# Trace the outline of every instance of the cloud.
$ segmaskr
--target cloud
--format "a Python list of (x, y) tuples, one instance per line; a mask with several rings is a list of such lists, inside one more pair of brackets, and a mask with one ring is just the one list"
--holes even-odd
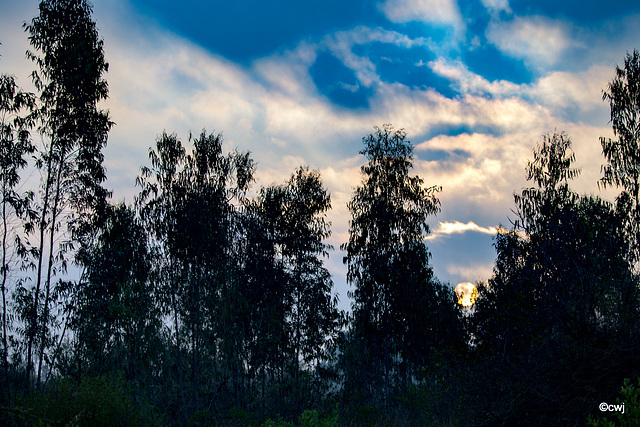
[[(388, 123), (405, 128), (415, 145), (414, 171), (429, 185), (442, 185), (440, 223), (434, 227), (430, 247), (461, 239), (454, 255), (433, 256), (434, 267), (444, 280), (475, 278), (474, 272), (490, 273), (490, 262), (473, 258), (474, 254), (492, 253), (490, 235), (497, 227), (477, 225), (506, 223), (513, 205), (513, 192), (525, 187), (525, 167), (534, 145), (548, 130), (566, 130), (573, 139), (577, 165), (584, 171), (574, 185), (579, 192), (596, 192), (602, 158), (598, 137), (609, 135), (608, 106), (602, 103), (600, 90), (613, 76), (613, 64), (623, 60), (624, 50), (612, 60), (613, 53), (599, 59), (596, 51), (586, 66), (571, 63), (556, 72), (551, 68), (573, 44), (570, 24), (541, 17), (516, 18), (508, 22), (491, 21), (488, 32), (490, 41), (507, 54), (538, 63), (537, 78), (521, 85), (507, 80), (490, 81), (470, 69), (462, 55), (448, 56), (448, 51), (429, 38), (401, 33), (403, 26), (392, 26), (396, 31), (362, 25), (289, 44), (289, 48), (240, 65), (150, 23), (120, 7), (124, 2), (114, 0), (96, 5), (96, 16), (110, 66), (108, 75), (110, 98), (105, 105), (115, 122), (104, 157), (109, 176), (108, 186), (115, 190), (115, 199), (131, 201), (136, 190), (133, 185), (140, 166), (147, 163), (147, 150), (161, 131), (176, 131), (185, 142), (189, 130), (199, 134), (200, 128), (224, 132), (225, 149), (250, 150), (257, 163), (257, 186), (284, 182), (298, 165), (305, 164), (320, 170), (326, 187), (331, 191), (333, 209), (329, 214), (333, 233), (329, 242), (337, 247), (347, 241), (350, 216), (346, 206), (360, 180), (362, 138), (373, 131), (373, 126)], [(316, 86), (309, 71), (321, 52), (329, 53), (352, 71), (360, 87), (368, 87), (368, 108), (353, 111), (332, 103)], [(422, 48), (427, 53), (420, 69), (438, 74), (455, 93), (448, 97), (430, 87), (410, 85), (403, 80), (382, 79), (379, 61), (372, 60), (369, 50), (356, 47), (383, 44), (395, 46), (394, 54), (415, 48), (410, 59), (417, 59)], [(404, 0), (396, 2), (386, 1), (379, 6), (393, 22), (421, 21), (456, 26), (462, 22), (455, 2), (423, 2)], [(20, 74), (26, 76), (33, 66), (24, 59), (25, 36), (18, 24), (10, 35), (0, 16), (0, 64), (7, 70), (15, 70), (11, 52), (19, 52)], [(335, 282), (345, 282), (340, 250), (333, 252), (330, 263)], [(486, 7), (506, 11), (507, 1), (483, 1)], [(451, 264), (455, 257), (471, 259), (469, 265)], [(603, 52), (613, 45), (601, 40), (598, 50)], [(469, 250), (467, 239), (478, 239), (476, 246)], [(631, 19), (624, 28), (633, 28)]]
[(560, 60), (567, 49), (577, 44), (570, 38), (570, 31), (566, 22), (555, 20), (540, 16), (532, 16), (530, 17), (517, 17), (510, 21), (492, 21), (489, 25), (486, 35), (488, 40), (504, 52), (514, 57), (528, 60), (540, 67), (547, 65), (553, 65)]
[(491, 82), (479, 75), (470, 71), (468, 67), (460, 61), (452, 61), (442, 57), (428, 63), (435, 73), (450, 80), (452, 84), (460, 93), (482, 95), (488, 94), (500, 96), (514, 96), (522, 90), (522, 86), (505, 80), (500, 80)]
[(488, 279), (493, 276), (493, 265), (490, 263), (483, 263), (465, 264), (449, 263), (446, 268), (447, 273), (462, 280), (476, 282)]
[(464, 223), (457, 221), (448, 221), (444, 222), (440, 221), (437, 226), (429, 235), (425, 237), (425, 240), (432, 240), (441, 238), (444, 236), (455, 234), (463, 234), (468, 232), (472, 232), (490, 235), (495, 235), (504, 231), (503, 227), (482, 227), (471, 221)]
[(509, 0), (481, 0), (482, 4), (492, 13), (501, 12), (511, 13), (511, 9), (509, 5)]
[(531, 90), (541, 103), (551, 106), (558, 111), (578, 109), (584, 111), (607, 107), (602, 101), (602, 91), (613, 76), (613, 71), (611, 67), (600, 64), (594, 64), (586, 70), (574, 72), (562, 71), (552, 72), (540, 78)]
[(415, 21), (427, 23), (450, 25), (457, 28), (462, 28), (462, 18), (458, 7), (455, 1), (451, 0), (387, 0), (378, 6), (380, 9), (389, 20), (395, 23), (403, 23)]
[(470, 231), (493, 235), (498, 233), (498, 229), (495, 227), (482, 227), (478, 225), (471, 221), (464, 223), (457, 221), (451, 222), (439, 222), (437, 228), (433, 232), (434, 235), (448, 234), (463, 233)]

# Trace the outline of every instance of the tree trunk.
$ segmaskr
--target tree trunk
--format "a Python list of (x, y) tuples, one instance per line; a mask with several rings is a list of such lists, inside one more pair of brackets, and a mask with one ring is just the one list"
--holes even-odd
[(48, 211), (50, 192), (52, 169), (52, 162), (54, 141), (52, 140), (49, 148), (49, 152), (47, 162), (47, 173), (45, 187), (45, 192), (43, 200), (42, 215), (40, 219), (38, 259), (36, 285), (33, 307), (27, 321), (28, 323), (27, 366), (25, 377), (25, 388), (27, 392), (30, 390), (30, 380), (32, 367), (33, 363), (32, 358), (32, 351), (37, 329), (39, 294), (41, 286), (42, 276), (42, 267), (45, 232), (46, 228), (46, 218)]
[(50, 240), (46, 284), (46, 292), (42, 317), (42, 321), (39, 358), (37, 378), (37, 387), (39, 387), (41, 382), (41, 371), (45, 347), (46, 347), (46, 338), (48, 319), (48, 314), (50, 298), (51, 278), (54, 259), (53, 253), (54, 249), (54, 242), (56, 223), (60, 201), (61, 190), (60, 188), (64, 158), (61, 158), (58, 167), (56, 182), (56, 189), (54, 203), (51, 214)]

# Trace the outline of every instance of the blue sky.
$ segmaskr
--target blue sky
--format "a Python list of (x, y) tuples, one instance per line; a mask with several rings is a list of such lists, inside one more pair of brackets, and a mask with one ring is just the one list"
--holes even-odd
[[(608, 106), (602, 102), (602, 91), (627, 52), (640, 47), (640, 4), (636, 1), (597, 1), (449, 0), (307, 1), (279, 0), (268, 2), (237, 0), (232, 2), (125, 0), (102, 0), (94, 5), (94, 13), (110, 65), (109, 73), (110, 99), (104, 104), (115, 122), (104, 157), (115, 199), (132, 202), (140, 166), (147, 163), (147, 150), (161, 131), (175, 131), (185, 141), (189, 131), (223, 131), (227, 149), (250, 150), (258, 164), (258, 187), (282, 182), (302, 163), (320, 171), (333, 200), (331, 244), (337, 247), (347, 239), (349, 215), (345, 206), (360, 178), (362, 137), (387, 122), (406, 130), (415, 147), (415, 171), (430, 185), (442, 185), (442, 212), (431, 220), (432, 234), (428, 241), (436, 276), (451, 283), (488, 279), (494, 258), (492, 238), (500, 224), (509, 227), (514, 192), (525, 187), (524, 172), (531, 150), (542, 135), (556, 129), (572, 136), (577, 164), (583, 172), (573, 185), (576, 190), (612, 199), (614, 192), (600, 193), (597, 186), (603, 161), (598, 137), (611, 135)], [(16, 75), (19, 83), (27, 88), (32, 65), (23, 57), (28, 43), (20, 25), (37, 14), (37, 1), (5, 0), (0, 8), (0, 71)], [(344, 309), (349, 306), (342, 255), (337, 249), (328, 261)]]

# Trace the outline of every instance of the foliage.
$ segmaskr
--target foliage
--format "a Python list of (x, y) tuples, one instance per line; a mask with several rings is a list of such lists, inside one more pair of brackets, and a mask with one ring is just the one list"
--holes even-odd
[[(39, 15), (23, 27), (29, 34), (29, 41), (34, 51), (28, 51), (27, 55), (37, 67), (31, 74), (34, 85), (39, 92), (36, 114), (38, 129), (43, 137), (43, 146), (37, 155), (36, 166), (42, 174), (41, 197), (33, 227), (37, 242), (32, 250), (36, 275), (33, 288), (18, 288), (18, 300), (21, 320), (25, 323), (25, 337), (27, 352), (26, 385), (30, 386), (33, 364), (33, 347), (37, 347), (37, 386), (40, 382), (44, 361), (54, 359), (46, 351), (54, 346), (56, 328), (66, 330), (56, 312), (69, 313), (63, 306), (70, 287), (68, 281), (54, 282), (55, 275), (66, 271), (69, 252), (78, 244), (86, 246), (102, 219), (108, 193), (101, 185), (106, 178), (101, 150), (106, 145), (108, 132), (112, 125), (107, 112), (98, 109), (97, 104), (108, 96), (108, 86), (102, 76), (108, 68), (95, 23), (91, 18), (91, 8), (85, 0), (43, 0), (39, 7)], [(72, 209), (71, 217), (65, 221), (71, 236), (65, 236), (58, 245), (66, 208)]]
[(294, 427), (298, 426), (303, 427), (334, 427), (338, 425), (337, 416), (337, 410), (323, 418), (319, 414), (316, 410), (305, 410), (298, 418), (298, 423), (284, 421), (281, 417), (277, 417), (276, 420), (269, 419), (262, 424), (262, 427)]
[[(348, 205), (351, 215), (349, 241), (341, 246), (347, 253), (343, 261), (348, 267), (347, 280), (356, 288), (351, 292), (353, 313), (352, 324), (353, 332), (347, 339), (352, 349), (345, 351), (344, 369), (353, 370), (347, 377), (346, 394), (354, 393), (350, 387), (364, 387), (375, 404), (383, 403), (390, 404), (391, 388), (405, 387), (415, 368), (428, 362), (431, 348), (446, 346), (456, 340), (457, 318), (455, 300), (451, 289), (435, 280), (429, 262), (430, 255), (424, 239), (429, 230), (427, 218), (439, 211), (439, 202), (435, 195), (441, 188), (436, 186), (424, 187), (422, 178), (408, 174), (412, 167), (412, 146), (403, 130), (394, 130), (392, 126), (386, 125), (363, 139), (365, 147), (361, 152), (369, 161), (362, 168), (363, 180)], [(392, 376), (399, 382), (393, 385)]]
[[(174, 322), (175, 345), (181, 406), (185, 407), (186, 397), (183, 380), (183, 353), (189, 357), (190, 377), (189, 397), (193, 399), (193, 410), (200, 410), (200, 392), (213, 393), (219, 386), (215, 382), (224, 382), (227, 375), (234, 375), (234, 385), (238, 386), (239, 354), (235, 331), (225, 313), (235, 313), (236, 306), (232, 299), (236, 285), (232, 252), (232, 245), (237, 224), (234, 201), (239, 204), (252, 180), (254, 166), (249, 154), (235, 151), (224, 155), (221, 134), (208, 134), (203, 130), (198, 138), (193, 139), (193, 152), (188, 154), (177, 136), (164, 133), (156, 140), (156, 149), (150, 149), (151, 167), (143, 167), (137, 182), (142, 187), (136, 203), (154, 250), (160, 257), (154, 273), (159, 287), (167, 298), (160, 302)], [(202, 372), (208, 365), (213, 369), (206, 384), (201, 384)], [(215, 362), (221, 354), (225, 366), (216, 366)]]
[[(242, 331), (248, 366), (247, 376), (255, 377), (253, 393), (259, 392), (261, 398), (283, 406), (280, 412), (289, 419), (297, 414), (298, 408), (310, 403), (314, 395), (320, 394), (325, 382), (323, 365), (330, 361), (331, 348), (341, 321), (341, 316), (336, 307), (338, 298), (332, 296), (333, 282), (320, 257), (326, 256), (329, 248), (323, 241), (330, 233), (325, 211), (330, 208), (330, 197), (323, 187), (319, 173), (302, 166), (296, 170), (286, 184), (262, 188), (257, 198), (248, 203), (242, 216), (243, 232), (238, 293), (245, 302), (242, 318), (244, 327)], [(265, 395), (267, 384), (271, 385), (274, 393)]]
[(618, 208), (624, 210), (629, 219), (625, 224), (628, 235), (632, 245), (631, 259), (634, 263), (640, 261), (640, 158), (638, 154), (640, 146), (640, 53), (635, 49), (632, 54), (627, 54), (623, 67), (616, 66), (615, 77), (609, 84), (607, 90), (603, 92), (603, 100), (609, 102), (610, 106), (612, 128), (617, 140), (609, 138), (600, 138), (603, 154), (608, 163), (602, 167), (603, 177), (600, 182), (605, 188), (611, 186), (622, 187), (622, 192), (618, 197)]
[(34, 196), (32, 192), (21, 194), (16, 190), (20, 181), (20, 171), (28, 165), (25, 157), (33, 152), (34, 148), (30, 139), (29, 127), (32, 118), (27, 114), (31, 112), (35, 105), (34, 95), (23, 91), (19, 89), (13, 77), (2, 74), (0, 78), (0, 171), (2, 250), (0, 269), (1, 281), (0, 290), (2, 298), (2, 367), (3, 371), (2, 390), (9, 390), (9, 334), (13, 328), (12, 316), (9, 312), (7, 302), (9, 281), (16, 271), (23, 266), (19, 264), (18, 259), (26, 260), (28, 254), (25, 246), (20, 236), (20, 226), (15, 224), (15, 220), (28, 219), (32, 213), (30, 203)]
[(78, 347), (76, 351), (79, 365), (85, 365), (88, 372), (101, 373), (117, 369), (125, 372), (128, 380), (142, 380), (151, 375), (152, 364), (147, 355), (157, 353), (158, 333), (161, 323), (159, 311), (155, 302), (158, 298), (151, 284), (150, 277), (151, 262), (145, 231), (130, 208), (121, 204), (111, 209), (103, 231), (96, 240), (96, 244), (84, 257), (86, 282), (79, 286), (74, 300), (78, 307), (72, 324), (77, 336)]
[[(564, 134), (553, 133), (545, 136), (543, 142), (534, 151), (534, 159), (527, 168), (529, 179), (538, 184), (515, 195), (518, 217), (513, 230), (501, 233), (496, 238), (497, 257), (493, 277), (486, 283), (479, 284), (479, 294), (472, 322), (482, 374), (477, 379), (478, 393), (487, 396), (478, 412), (492, 422), (514, 422), (526, 415), (531, 423), (556, 423), (578, 419), (593, 405), (593, 400), (613, 389), (632, 366), (633, 356), (638, 350), (635, 336), (638, 288), (626, 258), (627, 244), (622, 231), (623, 219), (605, 202), (596, 198), (577, 195), (569, 189), (568, 180), (578, 173), (570, 167), (573, 160), (570, 139)], [(510, 397), (510, 404), (504, 403), (497, 397), (502, 392)], [(492, 378), (494, 386), (486, 386), (488, 378)]]
[(89, 426), (103, 425), (122, 426), (151, 426), (163, 424), (163, 420), (157, 408), (150, 404), (146, 398), (137, 391), (119, 374), (111, 373), (93, 377), (83, 377), (79, 382), (69, 378), (59, 378), (53, 381), (46, 390), (36, 391), (25, 397), (18, 400), (15, 405), (0, 409), (0, 419), (3, 425), (66, 425)]

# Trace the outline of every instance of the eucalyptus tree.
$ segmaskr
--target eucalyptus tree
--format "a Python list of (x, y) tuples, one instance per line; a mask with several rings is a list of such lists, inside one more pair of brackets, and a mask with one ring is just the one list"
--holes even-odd
[[(333, 294), (331, 277), (321, 258), (328, 255), (329, 246), (324, 241), (330, 234), (326, 213), (330, 206), (330, 196), (323, 187), (320, 174), (305, 167), (299, 167), (286, 183), (262, 188), (257, 197), (246, 202), (242, 214), (242, 241), (238, 251), (240, 272), (239, 297), (245, 304), (236, 312), (241, 313), (242, 332), (250, 391), (261, 397), (261, 401), (271, 400), (271, 410), (289, 416), (315, 393), (320, 394), (318, 366), (327, 360), (330, 347), (338, 332), (341, 316), (337, 308), (337, 298)], [(285, 395), (281, 390), (290, 390)]]
[(2, 384), (7, 384), (8, 378), (8, 330), (11, 326), (8, 319), (9, 315), (7, 304), (7, 288), (10, 278), (17, 268), (15, 257), (19, 255), (25, 256), (25, 248), (21, 241), (18, 231), (20, 227), (13, 222), (18, 219), (27, 219), (29, 212), (29, 203), (33, 197), (33, 193), (19, 194), (17, 187), (20, 182), (20, 171), (27, 166), (26, 156), (34, 150), (29, 134), (30, 120), (28, 113), (34, 108), (35, 98), (33, 94), (27, 93), (19, 89), (13, 77), (2, 74), (0, 78), (0, 171), (2, 230), (2, 258), (0, 268), (1, 280), (0, 291), (2, 295), (2, 358), (4, 379)]
[(113, 370), (123, 371), (130, 381), (148, 381), (153, 373), (152, 368), (159, 354), (159, 333), (161, 322), (157, 291), (151, 284), (151, 260), (146, 233), (135, 213), (130, 207), (121, 204), (116, 206), (109, 206), (104, 227), (99, 233), (94, 245), (81, 255), (86, 266), (85, 282), (78, 288), (75, 296), (76, 312), (72, 323), (78, 344), (75, 357), (77, 366), (83, 367), (91, 373), (108, 373)]
[(302, 166), (294, 172), (284, 188), (285, 202), (282, 214), (283, 218), (282, 255), (289, 271), (290, 281), (287, 294), (291, 299), (288, 326), (293, 353), (294, 375), (298, 376), (300, 362), (313, 366), (326, 359), (327, 345), (335, 336), (339, 325), (340, 315), (337, 309), (337, 297), (332, 294), (332, 282), (330, 274), (323, 264), (322, 257), (328, 257), (328, 251), (333, 248), (323, 241), (330, 236), (330, 224), (326, 218), (326, 213), (331, 207), (330, 194), (323, 188), (320, 174)]
[(492, 399), (481, 399), (480, 420), (493, 424), (520, 422), (524, 413), (533, 425), (543, 421), (550, 424), (583, 421), (597, 399), (616, 389), (626, 372), (633, 370), (632, 360), (639, 351), (633, 332), (637, 327), (638, 289), (626, 257), (628, 246), (623, 230), (623, 216), (608, 203), (596, 197), (578, 195), (570, 189), (569, 183), (580, 171), (572, 167), (575, 157), (571, 148), (571, 140), (565, 133), (546, 134), (533, 153), (533, 160), (527, 165), (527, 179), (535, 184), (514, 195), (517, 216), (513, 229), (499, 234), (496, 239), (497, 256), (493, 278), (480, 286), (472, 322), (482, 374), (477, 376), (478, 396), (506, 395), (509, 405)]
[(178, 262), (175, 255), (171, 251), (172, 243), (178, 230), (174, 211), (177, 197), (180, 190), (178, 186), (178, 176), (185, 161), (186, 151), (176, 134), (168, 134), (164, 132), (156, 140), (156, 149), (149, 148), (150, 167), (145, 166), (141, 167), (141, 175), (136, 179), (136, 183), (141, 189), (135, 200), (136, 208), (147, 231), (150, 247), (157, 256), (153, 265), (156, 286), (160, 287), (165, 298), (158, 300), (166, 313), (170, 313), (174, 328), (178, 383), (182, 406), (186, 405), (183, 382), (183, 376), (181, 322), (182, 315), (179, 306), (179, 300), (181, 296), (181, 288)]
[[(37, 115), (43, 142), (36, 164), (41, 171), (42, 179), (41, 197), (36, 227), (37, 253), (35, 285), (29, 305), (24, 314), (27, 327), (27, 380), (33, 371), (33, 345), (39, 345), (37, 381), (39, 385), (45, 353), (51, 338), (49, 328), (52, 322), (52, 305), (60, 289), (52, 289), (53, 278), (58, 272), (67, 270), (68, 253), (73, 247), (73, 239), (85, 245), (105, 205), (108, 193), (101, 185), (106, 178), (102, 163), (103, 157), (101, 150), (106, 145), (108, 132), (112, 125), (107, 112), (98, 109), (98, 103), (107, 98), (108, 86), (102, 75), (109, 69), (104, 57), (103, 44), (91, 15), (91, 6), (84, 0), (43, 0), (39, 7), (39, 15), (25, 26), (33, 50), (26, 53), (38, 68), (31, 75), (38, 94)], [(56, 248), (56, 242), (65, 220), (71, 236), (67, 235)], [(72, 211), (71, 217), (66, 217), (67, 208)]]
[(393, 375), (404, 385), (410, 376), (412, 368), (426, 362), (432, 347), (445, 344), (443, 339), (450, 331), (441, 325), (440, 309), (448, 306), (450, 290), (435, 282), (429, 261), (430, 255), (424, 238), (429, 234), (428, 218), (439, 211), (439, 201), (435, 195), (442, 189), (438, 186), (426, 186), (419, 176), (411, 175), (413, 148), (403, 130), (396, 130), (389, 124), (363, 139), (365, 146), (360, 152), (369, 160), (361, 169), (363, 178), (348, 206), (351, 216), (348, 242), (340, 247), (347, 252), (343, 262), (348, 266), (347, 281), (356, 288), (351, 292), (353, 313), (353, 343), (358, 348), (355, 358), (366, 361), (353, 378), (360, 378), (375, 400), (383, 399), (388, 404), (394, 386)]
[(626, 226), (632, 243), (632, 251), (631, 256), (634, 263), (640, 262), (640, 53), (635, 49), (632, 54), (627, 54), (623, 67), (616, 66), (615, 77), (608, 85), (607, 91), (603, 91), (603, 100), (610, 102), (611, 120), (614, 135), (617, 139), (600, 137), (604, 156), (608, 163), (602, 167), (603, 177), (600, 182), (605, 188), (611, 186), (622, 187), (622, 192), (617, 198), (618, 208), (627, 211), (629, 219)]
[(218, 352), (214, 344), (204, 351), (203, 347), (220, 339), (228, 350), (226, 359), (235, 367), (236, 337), (230, 333), (233, 329), (220, 324), (219, 308), (227, 303), (226, 298), (233, 294), (236, 287), (234, 257), (232, 251), (233, 234), (238, 227), (234, 203), (239, 205), (253, 179), (254, 165), (248, 153), (233, 151), (225, 155), (223, 151), (221, 134), (208, 134), (203, 130), (199, 137), (193, 139), (193, 152), (188, 155), (180, 181), (184, 197), (180, 199), (176, 209), (178, 224), (181, 232), (174, 241), (174, 250), (181, 262), (186, 286), (185, 323), (190, 334), (192, 350), (192, 378), (196, 401), (198, 403), (202, 356), (207, 353), (212, 356)]
[(150, 148), (151, 167), (143, 167), (138, 183), (142, 189), (136, 201), (140, 214), (148, 229), (153, 235), (153, 242), (162, 262), (159, 276), (169, 298), (168, 305), (174, 322), (179, 375), (182, 379), (183, 350), (190, 354), (191, 389), (196, 408), (200, 399), (201, 377), (204, 354), (212, 361), (217, 356), (219, 340), (225, 341), (224, 330), (220, 328), (220, 300), (234, 283), (230, 278), (234, 258), (230, 252), (232, 236), (235, 225), (234, 203), (242, 198), (253, 179), (254, 166), (249, 154), (233, 151), (224, 155), (221, 134), (208, 134), (203, 130), (199, 137), (193, 139), (193, 151), (188, 153), (177, 136), (164, 133), (157, 141), (155, 150)]

